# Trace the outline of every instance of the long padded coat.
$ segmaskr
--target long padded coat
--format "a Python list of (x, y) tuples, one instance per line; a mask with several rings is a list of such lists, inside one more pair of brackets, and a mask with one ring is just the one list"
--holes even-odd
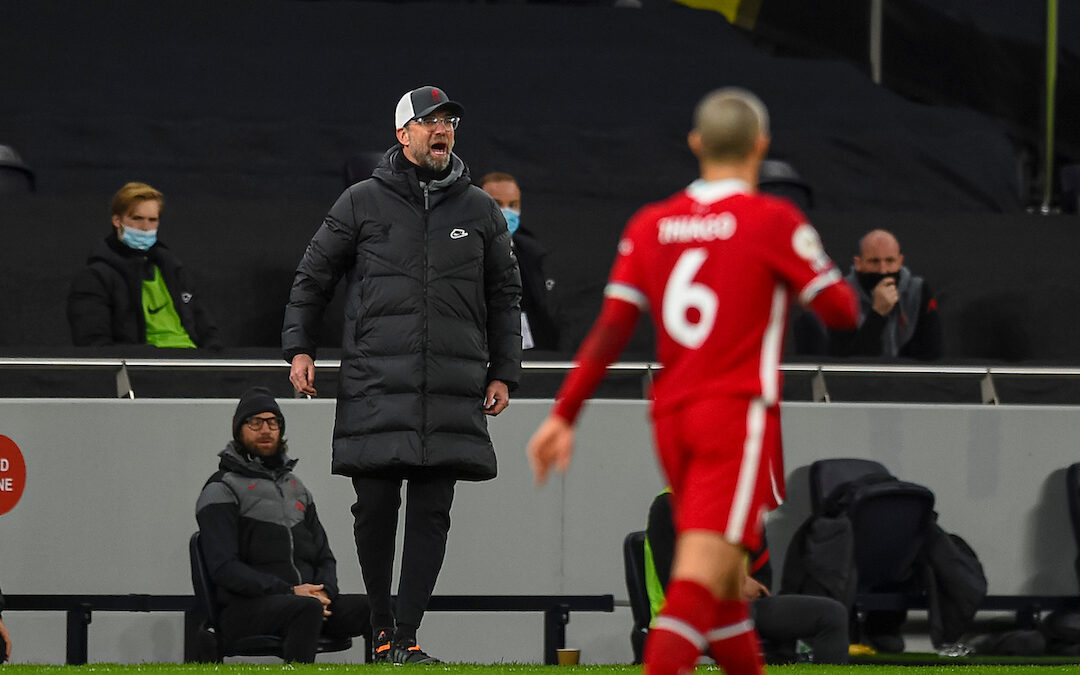
[(496, 476), (496, 458), (488, 433), (483, 401), (488, 382), (499, 379), (513, 389), (520, 378), (520, 278), (505, 221), (491, 197), (470, 183), (467, 166), (454, 154), (450, 176), (422, 187), (412, 169), (403, 170), (393, 161), (401, 146), (390, 148), (371, 178), (351, 186), (339, 198), (312, 239), (298, 267), (285, 314), (282, 338), (284, 356), (289, 362), (298, 352), (315, 356), (315, 338), (322, 314), (342, 274), (347, 275), (342, 355), (333, 446), (332, 472), (351, 476), (409, 476), (428, 469), (462, 480), (486, 480)]

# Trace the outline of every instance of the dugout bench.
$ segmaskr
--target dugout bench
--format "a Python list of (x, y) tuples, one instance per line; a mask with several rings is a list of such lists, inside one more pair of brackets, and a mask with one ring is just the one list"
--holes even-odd
[[(141, 594), (113, 595), (7, 594), (5, 611), (62, 611), (66, 613), (66, 664), (71, 665), (85, 665), (88, 658), (88, 629), (94, 611), (151, 612), (184, 612), (184, 661), (194, 661), (197, 654), (197, 637), (202, 616), (195, 597), (188, 595), (155, 595)], [(614, 597), (610, 595), (436, 595), (431, 597), (427, 611), (490, 612), (544, 612), (543, 646), (544, 664), (557, 665), (557, 650), (566, 646), (566, 628), (572, 611), (614, 612)]]
[[(1032, 628), (1038, 625), (1043, 612), (1048, 612), (1060, 609), (1073, 610), (1080, 610), (1080, 595), (1061, 596), (993, 595), (986, 595), (980, 603), (977, 612), (991, 611), (1014, 612), (1017, 628)], [(857, 596), (854, 607), (854, 612), (871, 611), (895, 611), (912, 609), (925, 610), (929, 607), (925, 595), (909, 596), (893, 593), (864, 593)]]

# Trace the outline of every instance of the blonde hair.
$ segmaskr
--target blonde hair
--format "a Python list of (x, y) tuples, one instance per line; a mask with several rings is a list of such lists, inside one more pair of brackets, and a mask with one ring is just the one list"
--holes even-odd
[(482, 188), (489, 183), (498, 182), (511, 182), (517, 184), (515, 177), (510, 174), (503, 172), (490, 172), (481, 177), (478, 186)]
[(164, 202), (163, 194), (148, 184), (136, 182), (129, 182), (114, 194), (111, 201), (112, 215), (121, 217), (129, 213), (135, 205), (144, 201), (157, 201), (162, 207)]
[(759, 98), (745, 89), (731, 87), (712, 91), (699, 102), (694, 111), (694, 129), (700, 136), (705, 159), (722, 161), (741, 160), (750, 154), (758, 137), (769, 135), (769, 121), (767, 109)]

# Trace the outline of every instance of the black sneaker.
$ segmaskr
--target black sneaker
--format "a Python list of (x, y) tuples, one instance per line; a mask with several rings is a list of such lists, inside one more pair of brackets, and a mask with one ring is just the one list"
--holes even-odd
[(392, 650), (391, 645), (390, 632), (386, 630), (381, 630), (376, 635), (374, 642), (374, 647), (373, 662), (383, 662), (387, 663), (391, 662)]
[(438, 664), (442, 662), (436, 658), (429, 655), (422, 650), (417, 644), (415, 640), (404, 640), (399, 643), (394, 643), (390, 651), (393, 663), (398, 664)]

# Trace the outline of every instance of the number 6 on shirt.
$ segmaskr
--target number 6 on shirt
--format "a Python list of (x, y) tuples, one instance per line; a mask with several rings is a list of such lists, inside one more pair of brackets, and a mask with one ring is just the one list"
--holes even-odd
[[(664, 327), (672, 339), (688, 349), (696, 349), (706, 340), (715, 323), (718, 304), (717, 295), (708, 285), (692, 281), (706, 259), (708, 254), (704, 248), (692, 248), (683, 252), (674, 266), (665, 287), (662, 306), (662, 318)], [(691, 321), (688, 316), (689, 309), (696, 309), (699, 314), (697, 321)]]

